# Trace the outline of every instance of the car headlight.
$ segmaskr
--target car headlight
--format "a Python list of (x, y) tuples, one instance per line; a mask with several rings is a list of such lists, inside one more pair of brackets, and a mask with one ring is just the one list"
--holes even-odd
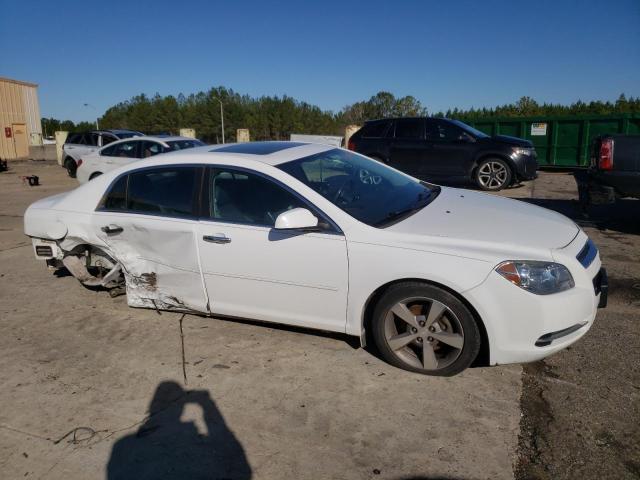
[(513, 151), (515, 155), (524, 155), (528, 156), (532, 155), (532, 148), (513, 148)]
[(561, 292), (573, 288), (575, 284), (571, 274), (565, 266), (557, 263), (537, 261), (506, 261), (497, 266), (495, 270), (506, 279), (521, 288), (535, 294), (542, 295), (546, 295)]

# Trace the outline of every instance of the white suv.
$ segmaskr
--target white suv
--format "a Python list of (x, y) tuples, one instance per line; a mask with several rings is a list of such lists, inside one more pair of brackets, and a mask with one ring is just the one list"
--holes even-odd
[(114, 129), (112, 130), (101, 130), (86, 132), (74, 133), (70, 133), (63, 147), (62, 166), (67, 169), (69, 176), (75, 178), (78, 161), (86, 154), (91, 153), (108, 144), (115, 141), (144, 135), (140, 132), (120, 129)]

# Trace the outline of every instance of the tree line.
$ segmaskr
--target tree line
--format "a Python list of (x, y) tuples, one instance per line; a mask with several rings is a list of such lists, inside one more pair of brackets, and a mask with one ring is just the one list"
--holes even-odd
[(520, 98), (517, 102), (492, 108), (472, 108), (465, 110), (456, 108), (442, 112), (438, 112), (433, 116), (454, 118), (462, 120), (474, 120), (484, 118), (520, 117), (549, 116), (612, 115), (619, 114), (640, 113), (640, 97), (627, 97), (622, 93), (615, 102), (591, 101), (587, 103), (580, 100), (574, 103), (567, 105), (548, 103), (540, 104), (530, 97), (526, 96)]
[[(219, 143), (221, 139), (220, 101), (224, 109), (225, 140), (235, 141), (236, 128), (249, 128), (252, 140), (287, 140), (291, 133), (302, 133), (332, 135), (342, 135), (347, 124), (360, 124), (369, 119), (403, 116), (428, 116), (427, 109), (413, 96), (397, 97), (386, 91), (378, 92), (369, 99), (351, 104), (336, 112), (328, 111), (288, 96), (270, 96), (254, 97), (240, 94), (224, 87), (215, 87), (208, 91), (188, 95), (148, 96), (141, 94), (111, 107), (98, 119), (100, 128), (126, 128), (152, 134), (166, 133), (175, 134), (183, 127), (194, 128), (199, 138), (208, 143)], [(522, 97), (517, 102), (492, 108), (451, 109), (434, 113), (433, 116), (472, 120), (482, 118), (563, 115), (599, 115), (629, 113), (640, 113), (640, 98), (628, 97), (623, 94), (614, 102), (592, 101), (588, 103), (578, 101), (569, 105), (540, 103), (529, 97)], [(93, 129), (95, 125), (89, 121), (76, 124), (68, 120), (62, 121), (51, 118), (43, 118), (43, 133), (51, 136), (55, 130), (80, 131)]]

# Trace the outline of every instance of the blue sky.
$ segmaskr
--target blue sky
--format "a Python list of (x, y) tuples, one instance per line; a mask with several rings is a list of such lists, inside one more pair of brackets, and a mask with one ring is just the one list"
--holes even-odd
[(577, 100), (615, 100), (620, 93), (640, 96), (640, 0), (578, 1), (517, 0), (493, 1), (332, 1), (306, 2), (246, 1), (238, 2), (190, 1), (33, 1), (0, 0), (0, 75), (38, 83), (42, 116), (88, 121), (112, 105), (140, 93), (187, 94), (221, 85), (252, 95), (288, 95), (333, 111), (385, 89), (397, 95), (414, 95), (431, 111), (456, 107), (489, 106), (512, 102), (526, 94), (540, 101), (570, 103)]

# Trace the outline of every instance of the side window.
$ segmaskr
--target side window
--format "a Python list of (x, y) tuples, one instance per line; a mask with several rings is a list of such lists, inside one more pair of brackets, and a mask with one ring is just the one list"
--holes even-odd
[(101, 135), (102, 141), (102, 146), (105, 146), (117, 140), (118, 139), (114, 136), (107, 134), (103, 134)]
[(183, 140), (173, 141), (167, 142), (170, 151), (181, 150), (202, 146), (206, 145), (204, 143), (194, 139), (195, 140)]
[(111, 145), (110, 147), (104, 148), (100, 150), (100, 155), (103, 156), (115, 156), (115, 152), (117, 148), (117, 145)]
[(126, 196), (128, 175), (124, 175), (112, 184), (110, 189), (105, 195), (99, 208), (100, 209), (120, 211), (126, 210)]
[(65, 142), (67, 144), (79, 144), (81, 140), (81, 134), (73, 133), (71, 134), (69, 134)]
[(364, 138), (379, 138), (383, 137), (387, 129), (389, 122), (382, 121), (380, 122), (375, 122), (365, 125), (361, 130), (360, 136)]
[(142, 158), (147, 158), (158, 154), (163, 152), (163, 148), (162, 145), (156, 142), (148, 141), (142, 141), (141, 146)]
[(460, 128), (447, 122), (434, 120), (434, 121), (427, 121), (427, 138), (431, 140), (445, 142), (451, 142), (459, 140), (463, 132)]
[(131, 212), (175, 216), (196, 216), (195, 208), (199, 182), (197, 180), (199, 171), (196, 167), (178, 166), (169, 166), (141, 170), (129, 174), (127, 197), (127, 210)]
[(99, 134), (97, 133), (89, 133), (85, 135), (87, 143), (87, 145), (94, 146), (98, 146), (99, 138)]
[(396, 121), (395, 132), (395, 138), (400, 139), (409, 139), (413, 140), (424, 139), (424, 124), (422, 119), (400, 119)]
[(128, 141), (126, 142), (117, 143), (111, 147), (110, 153), (104, 152), (101, 154), (115, 157), (130, 158), (138, 158), (137, 151), (138, 141)]
[(220, 221), (272, 227), (279, 214), (294, 208), (309, 208), (306, 204), (296, 196), (273, 181), (259, 175), (230, 169), (211, 169), (209, 195), (210, 215), (212, 219)]

